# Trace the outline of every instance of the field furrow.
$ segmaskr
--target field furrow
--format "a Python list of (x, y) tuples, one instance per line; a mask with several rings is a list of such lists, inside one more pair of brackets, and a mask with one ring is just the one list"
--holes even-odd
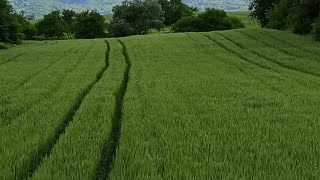
[[(260, 32), (267, 36), (271, 39), (275, 40), (279, 42), (285, 43), (287, 46), (296, 48), (300, 50), (310, 54), (312, 56), (320, 55), (320, 50), (319, 52), (320, 45), (312, 39), (309, 37), (304, 37), (298, 36), (293, 34), (275, 30), (269, 30), (261, 29), (257, 32)], [(248, 30), (251, 31), (257, 31), (255, 30)]]
[(250, 51), (230, 41), (216, 33), (212, 34), (206, 34), (213, 40), (217, 42), (222, 46), (234, 52), (243, 58), (247, 59), (247, 62), (253, 62), (252, 64), (261, 67), (259, 71), (257, 68), (249, 68), (250, 64), (246, 64), (244, 70), (247, 71), (251, 71), (250, 75), (251, 74), (258, 77), (262, 82), (266, 82), (266, 84), (277, 91), (280, 89), (285, 89), (286, 92), (287, 83), (290, 83), (290, 86), (299, 86), (307, 89), (312, 88), (314, 89), (319, 87), (319, 82), (317, 77), (312, 76), (298, 72), (282, 68), (276, 64), (272, 63), (264, 58), (258, 56), (254, 54)]
[(252, 47), (252, 44), (253, 45), (257, 47), (265, 46), (259, 42), (255, 41), (252, 41), (248, 39), (245, 39), (245, 42), (241, 42), (237, 39), (240, 38), (241, 40), (241, 36), (240, 36), (235, 33), (233, 33), (231, 37), (226, 33), (221, 33), (219, 34), (225, 37), (225, 38), (243, 48), (247, 48), (253, 53), (273, 63), (277, 64), (282, 67), (291, 70), (298, 71), (302, 73), (309, 74), (315, 76), (319, 76), (320, 75), (318, 71), (320, 66), (320, 62), (314, 61), (309, 58), (295, 58), (284, 55), (286, 54), (281, 53), (277, 53), (278, 50), (274, 48), (269, 48), (265, 47), (263, 53), (262, 51), (258, 51), (253, 48), (250, 49), (249, 46)]
[[(50, 155), (54, 147), (59, 140), (61, 136), (65, 133), (65, 131), (68, 126), (73, 120), (75, 115), (79, 109), (84, 99), (91, 91), (91, 90), (95, 85), (95, 84), (99, 82), (103, 74), (104, 74), (108, 67), (109, 63), (109, 62), (106, 58), (105, 64), (101, 70), (97, 73), (95, 81), (93, 81), (85, 87), (85, 88), (76, 98), (76, 100), (70, 108), (69, 107), (68, 113), (64, 118), (64, 119), (54, 133), (54, 135), (51, 140), (49, 140), (47, 144), (43, 145), (47, 148), (42, 151), (38, 151), (37, 155), (36, 156), (31, 163), (31, 164), (32, 165), (28, 164), (29, 165), (23, 168), (28, 169), (28, 177), (32, 177), (34, 173), (35, 173), (43, 159), (44, 158)], [(109, 48), (107, 48), (108, 50), (109, 52)]]
[(278, 46), (276, 46), (274, 42), (270, 41), (271, 40), (266, 41), (266, 39), (262, 38), (261, 39), (261, 35), (257, 36), (257, 37), (252, 35), (252, 33), (247, 33), (243, 31), (236, 31), (247, 37), (248, 38), (263, 44), (264, 45), (270, 48), (272, 48), (281, 52), (285, 54), (294, 58), (300, 57), (299, 58), (303, 57), (303, 54), (302, 56), (300, 51), (300, 53), (292, 53), (290, 50), (284, 49)]
[[(246, 42), (240, 42), (240, 41), (236, 39), (238, 38), (237, 34), (233, 33), (231, 37), (230, 37), (228, 33), (220, 33), (218, 34), (222, 36), (231, 42), (243, 49), (246, 49), (252, 53), (266, 60), (276, 64), (286, 69), (300, 72), (301, 73), (308, 74), (314, 76), (320, 77), (319, 69), (320, 67), (320, 63), (311, 63), (314, 61), (306, 60), (302, 60), (298, 58), (294, 58), (286, 56), (280, 53), (276, 53), (277, 50), (270, 48), (265, 47), (263, 52), (259, 50), (258, 52), (255, 48), (250, 48), (253, 47), (252, 43), (259, 47), (259, 43), (251, 41), (251, 45), (248, 44), (250, 44), (250, 40), (246, 39)], [(239, 39), (243, 39), (245, 38), (241, 38)]]

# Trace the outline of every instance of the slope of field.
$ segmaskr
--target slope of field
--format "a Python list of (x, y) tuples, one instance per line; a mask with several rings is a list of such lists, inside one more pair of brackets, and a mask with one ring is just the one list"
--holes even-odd
[(263, 29), (240, 29), (238, 30), (204, 33), (168, 34), (157, 34), (116, 39), (29, 42), (0, 52), (0, 179), (179, 179), (318, 179), (320, 175), (319, 167), (320, 153), (320, 108), (320, 44), (308, 38), (297, 36), (287, 32)]

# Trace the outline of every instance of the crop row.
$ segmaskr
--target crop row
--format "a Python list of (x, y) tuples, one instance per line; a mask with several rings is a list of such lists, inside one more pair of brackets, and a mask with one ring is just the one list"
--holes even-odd
[(32, 178), (33, 179), (106, 179), (113, 159), (113, 153), (116, 148), (116, 144), (122, 113), (122, 99), (125, 92), (128, 74), (130, 66), (126, 64), (124, 57), (123, 46), (115, 40), (107, 40), (110, 50), (107, 56), (109, 66), (107, 70), (103, 75), (101, 79), (92, 89), (81, 105), (73, 120), (48, 157), (44, 159)]
[[(16, 119), (5, 126), (1, 127), (0, 152), (0, 179), (21, 179), (30, 176), (32, 172), (36, 170), (43, 157), (50, 153), (52, 148), (66, 127), (85, 96), (97, 81), (98, 75), (105, 70), (100, 68), (105, 66), (104, 58), (105, 46), (102, 40), (93, 42), (85, 41), (86, 49), (93, 48), (82, 53), (78, 52), (66, 54), (66, 59), (55, 65), (45, 72), (33, 78), (27, 85), (23, 87), (26, 91), (19, 97), (23, 108), (25, 112), (17, 116)], [(39, 99), (36, 95), (40, 96)]]
[[(8, 125), (31, 109), (34, 106), (53, 97), (54, 94), (61, 89), (60, 83), (64, 79), (70, 74), (86, 59), (88, 54), (92, 49), (94, 45), (94, 42), (89, 42), (79, 45), (75, 42), (73, 42), (73, 46), (80, 46), (73, 51), (64, 52), (56, 57), (54, 55), (50, 58), (52, 52), (41, 52), (46, 55), (40, 55), (39, 58), (45, 59), (45, 56), (49, 56), (49, 58), (54, 64), (47, 69), (41, 69), (42, 73), (38, 73), (27, 81), (19, 88), (8, 91), (0, 98), (0, 127)], [(23, 60), (18, 61), (25, 64), (23, 66), (34, 65), (27, 61), (36, 62), (35, 64), (39, 64), (41, 60), (35, 60), (29, 56), (25, 56)], [(7, 87), (15, 86), (15, 83), (7, 83)], [(20, 71), (12, 67), (11, 68), (15, 73)], [(87, 46), (88, 48), (87, 50), (83, 51)], [(57, 64), (55, 59), (59, 59), (58, 60)]]
[[(114, 167), (110, 179), (124, 179), (129, 177), (133, 179), (287, 179), (315, 178), (320, 175), (318, 170), (320, 149), (319, 118), (320, 112), (317, 110), (320, 104), (319, 79), (316, 74), (315, 70), (320, 68), (316, 61), (310, 59), (314, 54), (288, 44), (281, 50), (277, 49), (278, 39), (269, 38), (270, 43), (260, 39), (267, 38), (262, 34), (263, 30), (248, 34), (235, 31), (201, 34), (197, 33), (169, 35), (159, 35), (125, 38), (130, 58), (133, 62), (127, 93), (124, 100), (124, 116), (120, 142)], [(302, 66), (305, 60), (315, 67)]]

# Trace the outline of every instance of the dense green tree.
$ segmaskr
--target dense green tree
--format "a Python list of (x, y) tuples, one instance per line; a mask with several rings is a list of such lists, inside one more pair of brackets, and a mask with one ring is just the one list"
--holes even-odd
[(280, 0), (253, 0), (250, 4), (249, 8), (251, 11), (251, 16), (257, 20), (262, 27), (266, 27), (268, 25), (269, 21), (267, 15), (270, 10), (273, 9), (274, 6), (279, 3)]
[(44, 16), (44, 18), (36, 24), (36, 26), (38, 30), (39, 35), (42, 35), (46, 37), (47, 38), (61, 38), (63, 37), (65, 32), (66, 32), (66, 25), (62, 18), (60, 11), (54, 11)]
[(205, 12), (201, 13), (197, 16), (191, 16), (183, 18), (176, 23), (174, 25), (172, 29), (175, 32), (204, 32), (220, 30), (225, 30), (239, 28), (243, 28), (244, 26), (243, 24), (238, 18), (234, 17), (229, 17), (225, 11), (212, 8), (210, 9), (206, 9)]
[(293, 30), (295, 33), (302, 34), (307, 34), (311, 32), (312, 30), (312, 25), (315, 21), (318, 16), (319, 16), (320, 10), (320, 0), (301, 0), (297, 7), (296, 6), (296, 10), (293, 15), (294, 16), (293, 21)]
[(71, 32), (72, 30), (72, 26), (75, 20), (77, 13), (75, 11), (71, 10), (68, 10), (66, 9), (62, 11), (62, 18), (66, 24), (67, 28), (66, 26), (68, 32)]
[(23, 36), (21, 32), (22, 29), (20, 24), (19, 23), (15, 12), (14, 12), (12, 7), (7, 0), (0, 0), (0, 42), (8, 43), (12, 43), (16, 44), (20, 42), (22, 40)]
[(113, 19), (110, 24), (108, 28), (110, 36), (114, 36), (116, 37), (133, 35), (138, 34), (144, 34), (148, 33), (150, 29), (155, 29), (160, 30), (164, 25), (164, 13), (162, 9), (160, 4), (155, 0), (146, 0), (144, 1), (132, 1), (134, 2), (125, 1), (120, 5), (114, 7), (113, 10), (114, 14), (113, 15)]
[(15, 17), (20, 26), (22, 35), (23, 33), (23, 39), (30, 40), (32, 40), (36, 38), (37, 32), (35, 26), (31, 23), (29, 22), (28, 17), (24, 16), (24, 13), (22, 12), (19, 14), (14, 14)]
[(320, 41), (320, 15), (316, 20), (314, 24), (313, 25), (313, 32), (314, 36), (317, 41)]
[(164, 15), (165, 19), (164, 23), (167, 25), (170, 25), (175, 23), (183, 17), (191, 16), (191, 15), (195, 13), (196, 9), (188, 6), (181, 2), (183, 1), (179, 0), (158, 0), (159, 4), (161, 5), (162, 9), (165, 13)]
[(74, 31), (76, 39), (77, 38), (82, 38), (86, 39), (95, 38), (101, 38), (106, 36), (105, 29), (106, 31), (106, 26), (105, 19), (103, 16), (98, 13), (94, 11), (90, 12), (89, 11), (85, 11), (76, 16), (74, 27)]

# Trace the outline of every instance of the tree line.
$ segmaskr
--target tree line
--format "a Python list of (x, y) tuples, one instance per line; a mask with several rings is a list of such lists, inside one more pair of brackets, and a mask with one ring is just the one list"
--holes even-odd
[(113, 16), (111, 22), (107, 23), (104, 16), (95, 11), (88, 11), (77, 13), (72, 10), (54, 11), (44, 16), (44, 18), (34, 24), (29, 21), (23, 14), (17, 14), (7, 0), (0, 0), (0, 42), (17, 44), (24, 39), (32, 40), (53, 39), (73, 39), (71, 38), (85, 39), (109, 37), (120, 37), (133, 35), (146, 34), (154, 30), (158, 31), (165, 27), (170, 27), (171, 32), (186, 32), (191, 31), (196, 32), (205, 31), (222, 30), (245, 27), (238, 18), (228, 16), (225, 11), (212, 8), (208, 9), (201, 13), (196, 8), (188, 6), (180, 0), (145, 0), (125, 1), (120, 5), (113, 7)]
[(262, 27), (272, 28), (282, 30), (290, 30), (297, 34), (305, 35), (311, 33), (313, 34), (316, 40), (320, 41), (320, 0), (254, 0), (250, 5), (251, 14), (253, 18), (257, 19)]

